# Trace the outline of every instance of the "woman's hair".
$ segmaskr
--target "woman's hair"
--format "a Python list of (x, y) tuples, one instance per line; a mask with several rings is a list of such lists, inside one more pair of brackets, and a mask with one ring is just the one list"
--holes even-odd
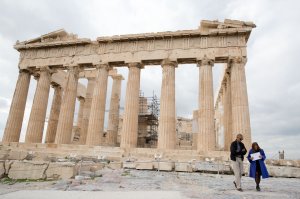
[(255, 150), (255, 146), (257, 146), (257, 151), (261, 150), (260, 149), (260, 148), (257, 142), (253, 142), (252, 145), (252, 150)]

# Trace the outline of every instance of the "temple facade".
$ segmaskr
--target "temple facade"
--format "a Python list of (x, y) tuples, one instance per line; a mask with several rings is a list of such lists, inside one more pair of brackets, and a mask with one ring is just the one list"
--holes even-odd
[[(121, 148), (136, 148), (142, 142), (139, 138), (139, 114), (141, 70), (148, 65), (160, 65), (162, 69), (162, 75), (160, 105), (160, 114), (158, 120), (157, 149), (170, 150), (175, 149), (179, 145), (177, 131), (177, 119), (175, 102), (175, 71), (179, 64), (197, 64), (199, 69), (198, 93), (198, 109), (194, 114), (193, 121), (197, 121), (197, 131), (186, 141), (193, 141), (193, 149), (200, 151), (213, 151), (218, 149), (217, 138), (221, 131), (224, 137), (223, 149), (228, 151), (230, 143), (238, 133), (244, 134), (244, 143), (249, 147), (251, 142), (251, 133), (245, 68), (247, 57), (247, 42), (251, 32), (255, 25), (251, 22), (238, 21), (225, 19), (224, 22), (203, 20), (197, 29), (165, 32), (99, 37), (94, 41), (84, 38), (80, 38), (63, 30), (55, 31), (30, 40), (15, 43), (14, 48), (20, 52), (19, 66), (19, 75), (16, 85), (2, 141), (4, 143), (19, 142), (28, 92), (31, 76), (35, 77), (37, 83), (24, 143), (42, 143), (49, 94), (50, 88), (55, 89), (45, 137), (45, 143), (61, 144), (73, 144), (74, 132), (73, 124), (76, 98), (80, 105), (75, 133), (79, 137), (77, 141), (80, 145), (101, 146), (104, 142), (104, 119), (108, 77), (113, 79), (112, 93), (110, 103), (108, 127), (105, 138), (105, 143), (110, 146), (117, 146), (119, 126), (119, 108), (122, 79), (127, 78), (127, 82), (124, 111), (119, 139)], [(213, 86), (213, 74), (212, 69), (215, 63), (223, 63), (227, 65), (218, 94), (214, 97)], [(128, 77), (122, 77), (116, 70), (120, 67), (127, 67), (129, 71)], [(88, 83), (86, 87), (77, 82), (81, 78), (87, 79)]]

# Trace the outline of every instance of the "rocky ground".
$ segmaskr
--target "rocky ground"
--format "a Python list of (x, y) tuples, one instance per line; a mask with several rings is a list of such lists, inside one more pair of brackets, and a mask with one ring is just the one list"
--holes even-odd
[[(163, 191), (173, 191), (179, 194), (181, 198), (185, 199), (192, 198), (275, 198), (300, 198), (300, 179), (294, 178), (270, 178), (262, 181), (261, 186), (262, 191), (258, 193), (255, 189), (255, 185), (254, 180), (248, 177), (243, 177), (242, 181), (244, 192), (240, 192), (236, 191), (233, 185), (233, 176), (201, 173), (167, 172), (148, 171), (136, 170), (126, 170), (122, 169), (118, 170), (103, 169), (100, 177), (90, 178), (92, 179), (77, 180), (73, 179), (69, 180), (51, 181), (32, 181), (20, 180), (16, 181), (5, 178), (2, 179), (0, 185), (0, 198), (19, 198), (14, 195), (21, 190), (43, 190), (38, 194), (49, 193), (49, 191), (59, 190), (69, 193), (73, 193), (72, 191), (83, 191), (87, 191), (86, 194), (93, 192), (94, 195), (100, 195), (106, 194), (106, 198), (112, 192), (133, 193), (135, 192), (141, 194), (141, 191), (146, 193), (154, 193), (153, 197)], [(162, 198), (171, 198), (167, 196)], [(81, 194), (77, 194), (78, 198)], [(27, 198), (25, 196), (20, 198)], [(51, 193), (48, 198), (50, 198)], [(146, 198), (146, 196), (141, 198)], [(47, 196), (42, 197), (46, 198)]]

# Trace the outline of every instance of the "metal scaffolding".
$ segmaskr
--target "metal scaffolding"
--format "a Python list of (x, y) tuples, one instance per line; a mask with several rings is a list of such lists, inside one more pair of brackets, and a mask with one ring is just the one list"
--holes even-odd
[[(158, 134), (158, 121), (160, 109), (159, 108), (159, 99), (158, 99), (153, 90), (153, 95), (150, 97), (145, 97), (143, 92), (141, 91), (140, 90), (139, 99), (139, 130), (138, 128), (139, 133), (139, 137), (141, 137), (145, 139), (145, 143), (149, 146), (155, 147), (157, 142)], [(145, 125), (143, 129), (141, 124), (147, 125), (147, 126), (145, 130)], [(145, 133), (144, 131), (146, 131), (146, 135)], [(142, 147), (144, 146), (139, 146)]]

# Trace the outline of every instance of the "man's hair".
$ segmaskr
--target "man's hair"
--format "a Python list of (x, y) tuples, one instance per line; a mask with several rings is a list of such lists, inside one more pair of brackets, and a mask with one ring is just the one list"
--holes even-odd
[(239, 137), (243, 137), (243, 135), (241, 134), (237, 134), (236, 138), (237, 137), (238, 138)]

